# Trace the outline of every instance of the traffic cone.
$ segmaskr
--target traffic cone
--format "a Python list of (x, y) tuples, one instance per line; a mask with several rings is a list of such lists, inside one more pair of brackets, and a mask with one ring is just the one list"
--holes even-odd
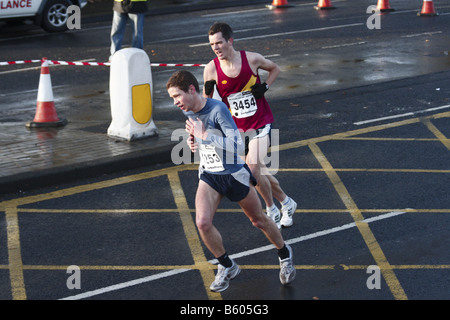
[(292, 5), (289, 5), (287, 0), (273, 0), (272, 4), (265, 6), (271, 9), (278, 8), (285, 8), (292, 7)]
[(41, 71), (38, 89), (37, 103), (37, 107), (34, 120), (26, 124), (26, 127), (30, 128), (43, 127), (56, 127), (63, 126), (67, 124), (67, 120), (65, 119), (60, 120), (57, 115), (54, 104), (51, 80), (48, 64), (47, 58), (42, 58)]
[(423, 0), (423, 1), (422, 11), (416, 15), (420, 16), (434, 16), (438, 15), (435, 11), (433, 1), (431, 0)]
[(378, 10), (381, 12), (388, 12), (395, 11), (395, 10), (391, 8), (389, 4), (389, 0), (378, 0), (377, 9)]
[(331, 5), (331, 0), (319, 0), (318, 5), (313, 7), (317, 10), (324, 10), (335, 9), (335, 7)]

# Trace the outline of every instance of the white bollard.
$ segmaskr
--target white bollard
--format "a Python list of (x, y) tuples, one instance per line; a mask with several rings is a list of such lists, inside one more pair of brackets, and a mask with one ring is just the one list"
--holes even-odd
[(151, 70), (149, 57), (144, 50), (135, 48), (127, 48), (117, 51), (112, 57), (110, 69), (110, 100), (112, 121), (107, 131), (108, 136), (116, 138), (124, 139), (129, 141), (151, 136), (157, 135), (158, 131), (152, 119), (152, 94), (153, 90)]

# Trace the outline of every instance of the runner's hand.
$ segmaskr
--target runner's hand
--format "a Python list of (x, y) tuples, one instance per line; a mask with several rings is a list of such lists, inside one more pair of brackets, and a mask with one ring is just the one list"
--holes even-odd
[(197, 117), (196, 119), (190, 118), (187, 119), (185, 129), (187, 133), (203, 140), (205, 140), (208, 135), (207, 131), (205, 129), (203, 124), (201, 120)]
[(198, 143), (196, 141), (194, 136), (193, 135), (189, 135), (189, 139), (188, 137), (187, 143), (191, 151), (191, 152), (195, 153), (198, 148)]
[(251, 87), (251, 92), (255, 98), (255, 99), (259, 99), (263, 97), (265, 92), (268, 90), (268, 87), (266, 83), (265, 82), (261, 84), (256, 84), (252, 86)]

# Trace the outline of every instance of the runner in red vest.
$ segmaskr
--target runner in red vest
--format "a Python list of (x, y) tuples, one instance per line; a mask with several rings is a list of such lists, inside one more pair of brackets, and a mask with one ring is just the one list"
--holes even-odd
[[(293, 215), (297, 206), (296, 202), (285, 194), (276, 178), (269, 172), (264, 161), (270, 146), (271, 126), (274, 120), (270, 107), (264, 96), (266, 92), (276, 79), (280, 71), (279, 66), (258, 53), (245, 51), (236, 51), (233, 46), (233, 32), (230, 25), (219, 22), (212, 25), (209, 31), (209, 39), (211, 47), (217, 57), (208, 63), (204, 71), (204, 95), (212, 98), (215, 84), (222, 100), (228, 107), (238, 128), (246, 138), (246, 144), (245, 159), (257, 181), (257, 189), (265, 202), (267, 214), (275, 221), (279, 228), (283, 226), (288, 227), (293, 224)], [(258, 72), (258, 68), (269, 72), (266, 81), (262, 84)], [(274, 203), (273, 196), (280, 202), (283, 215), (280, 220), (280, 211)]]

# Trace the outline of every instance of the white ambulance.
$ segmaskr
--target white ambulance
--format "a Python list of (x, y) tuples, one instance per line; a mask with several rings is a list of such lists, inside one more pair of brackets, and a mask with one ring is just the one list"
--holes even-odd
[(0, 20), (9, 19), (30, 19), (34, 20), (34, 23), (41, 26), (45, 30), (49, 32), (58, 32), (67, 30), (67, 20), (71, 13), (68, 12), (67, 8), (72, 5), (76, 5), (82, 8), (87, 4), (87, 0), (0, 0)]

